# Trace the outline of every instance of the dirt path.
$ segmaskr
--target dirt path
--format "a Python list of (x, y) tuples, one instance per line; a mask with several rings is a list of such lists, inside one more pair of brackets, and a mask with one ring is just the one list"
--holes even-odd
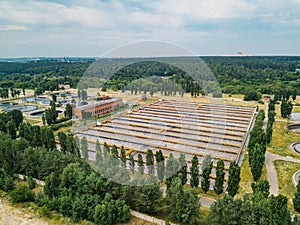
[(28, 209), (17, 208), (12, 206), (8, 203), (2, 199), (0, 199), (0, 224), (3, 225), (52, 225), (52, 223), (45, 222), (43, 219), (38, 218), (38, 217), (39, 216), (32, 212), (28, 212)]
[(270, 104), (266, 103), (265, 116), (263, 123), (263, 125), (262, 129), (266, 132), (266, 130), (268, 122), (268, 115), (269, 105)]

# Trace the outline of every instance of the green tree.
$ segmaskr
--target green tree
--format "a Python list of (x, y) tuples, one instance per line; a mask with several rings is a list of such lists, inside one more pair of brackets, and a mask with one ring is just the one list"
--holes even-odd
[(255, 183), (255, 182), (251, 184), (251, 185), (253, 192), (254, 193), (258, 193), (258, 192), (262, 194), (265, 198), (268, 198), (269, 194), (270, 194), (269, 189), (270, 189), (270, 185), (268, 181), (266, 180), (261, 180), (257, 183)]
[(65, 153), (68, 152), (68, 145), (67, 140), (68, 142), (67, 138), (68, 140), (66, 133), (62, 132), (58, 132), (58, 136), (60, 145), (60, 148), (61, 152)]
[(162, 181), (164, 179), (165, 169), (165, 159), (161, 150), (160, 150), (156, 152), (155, 156), (156, 160), (157, 174), (159, 180)]
[(51, 100), (50, 103), (50, 108), (46, 109), (45, 112), (45, 118), (47, 122), (48, 126), (49, 125), (56, 123), (58, 115), (58, 111), (57, 113), (55, 102)]
[(138, 157), (138, 162), (137, 160), (138, 164), (138, 170), (140, 174), (144, 174), (144, 167), (143, 158), (141, 154), (139, 152)]
[(250, 166), (251, 166), (251, 170), (253, 178), (255, 182), (258, 181), (261, 176), (264, 163), (265, 159), (265, 149), (262, 145), (258, 144), (256, 144), (252, 150), (252, 158)]
[(244, 96), (244, 100), (247, 101), (256, 100), (256, 101), (260, 99), (261, 99), (261, 94), (259, 93), (254, 90), (247, 90)]
[(239, 188), (240, 176), (240, 168), (236, 162), (234, 161), (233, 160), (230, 164), (229, 170), (228, 185), (228, 189), (227, 187), (228, 193), (229, 195), (233, 197), (235, 196)]
[(294, 195), (293, 202), (294, 208), (299, 214), (300, 212), (300, 183), (299, 180), (296, 187), (296, 191)]
[(134, 158), (130, 153), (129, 155), (129, 163), (131, 172), (134, 173), (135, 169), (135, 162)]
[(210, 175), (212, 170), (213, 164), (212, 160), (210, 155), (206, 155), (203, 161), (202, 168), (202, 178), (201, 187), (203, 190), (205, 194), (206, 194), (209, 189), (210, 185)]
[(149, 176), (150, 174), (154, 174), (154, 156), (152, 150), (148, 149), (146, 153), (146, 163), (148, 171)]
[(178, 172), (180, 168), (180, 166), (178, 160), (174, 158), (172, 153), (170, 153), (166, 163), (165, 175), (166, 181), (167, 189), (169, 189), (173, 180), (174, 179), (178, 177)]
[(224, 185), (223, 187), (224, 183), (225, 174), (224, 167), (225, 167), (224, 162), (223, 160), (219, 160), (217, 163), (216, 172), (216, 178), (214, 188), (215, 193), (218, 195), (222, 194), (224, 190)]
[(181, 224), (191, 225), (195, 225), (199, 223), (198, 220), (200, 216), (200, 200), (198, 196), (198, 192), (195, 188), (184, 190), (183, 187), (182, 182), (180, 178), (177, 177), (173, 179), (173, 180), (170, 187), (167, 192), (167, 201), (168, 211), (171, 218), (176, 218), (180, 225)]
[(72, 111), (72, 105), (71, 104), (67, 104), (66, 106), (65, 113), (65, 117), (72, 118), (72, 114), (73, 116)]
[(179, 159), (178, 160), (180, 164), (180, 168), (179, 175), (183, 186), (184, 185), (185, 185), (187, 181), (187, 164), (185, 159), (185, 155), (184, 153), (180, 153)]
[(287, 101), (286, 99), (283, 99), (281, 105), (281, 116), (284, 118), (288, 118), (291, 114), (293, 107), (293, 105), (291, 101)]
[(53, 94), (52, 97), (53, 102), (57, 102), (57, 95), (55, 94)]
[(15, 187), (14, 179), (13, 176), (11, 176), (7, 174), (8, 175), (6, 175), (2, 178), (0, 178), (0, 180), (3, 179), (3, 182), (0, 181), (2, 183), (4, 184), (2, 185), (0, 185), (0, 189), (2, 189), (4, 191), (8, 192), (14, 189)]
[(110, 155), (110, 148), (106, 142), (104, 142), (103, 147), (103, 153), (105, 159), (109, 153)]
[(126, 167), (126, 152), (123, 146), (121, 146), (120, 159), (123, 164), (124, 167)]
[(6, 123), (2, 120), (0, 118), (0, 131), (4, 133), (8, 132), (7, 131)]
[[(210, 208), (210, 210), (209, 214), (207, 218), (207, 224), (212, 225), (219, 225), (238, 224), (242, 224), (241, 221), (243, 217), (241, 213), (242, 203), (244, 203), (240, 200), (234, 201), (233, 197), (226, 194), (223, 198), (219, 198)], [(256, 223), (251, 223), (254, 224)], [(249, 225), (251, 224), (246, 224)]]
[(290, 224), (290, 214), (288, 210), (287, 204), (288, 200), (287, 197), (286, 197), (282, 195), (275, 196), (271, 195), (270, 199), (271, 219), (270, 224), (279, 225), (286, 225)]
[(196, 189), (192, 188), (194, 189), (189, 189), (185, 190), (184, 195), (184, 206), (182, 209), (182, 211), (179, 216), (180, 216), (180, 218), (179, 222), (181, 222), (181, 224), (194, 225), (195, 225), (199, 224), (200, 212), (200, 198), (198, 197), (198, 193), (197, 189)]
[(145, 213), (153, 214), (157, 214), (162, 208), (163, 204), (162, 190), (160, 188), (160, 184), (159, 182), (155, 182), (153, 183), (144, 185), (136, 187), (134, 197), (135, 195), (135, 204), (134, 204), (137, 211)]
[(15, 124), (11, 119), (7, 124), (6, 127), (8, 133), (12, 139), (16, 139), (17, 136)]
[(191, 187), (196, 188), (199, 186), (199, 165), (198, 158), (195, 154), (192, 159), (192, 164), (190, 168), (190, 175), (191, 173), (190, 183)]
[(81, 154), (83, 158), (88, 159), (88, 143), (86, 137), (84, 136), (81, 140), (81, 145), (80, 143), (81, 148), (80, 151), (81, 149)]
[(99, 165), (100, 165), (100, 164), (103, 159), (102, 150), (98, 139), (96, 142), (96, 148), (95, 146), (96, 152), (96, 164)]
[(13, 110), (12, 110), (8, 112), (7, 113), (7, 117), (14, 122), (14, 124), (17, 130), (19, 127), (19, 126), (23, 121), (23, 115), (21, 111), (16, 109), (15, 109)]
[(46, 125), (46, 121), (45, 114), (44, 112), (42, 115), (42, 121), (43, 125)]
[(167, 191), (167, 206), (169, 214), (171, 218), (176, 218), (177, 220), (177, 215), (179, 215), (178, 211), (182, 212), (184, 197), (184, 193), (183, 186), (180, 179), (177, 177), (172, 180), (169, 188)]
[(118, 158), (118, 151), (116, 145), (113, 145), (111, 149), (111, 155), (116, 158)]

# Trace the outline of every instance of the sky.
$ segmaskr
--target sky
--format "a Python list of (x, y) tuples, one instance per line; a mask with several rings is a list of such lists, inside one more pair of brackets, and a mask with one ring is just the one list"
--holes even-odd
[[(185, 0), (91, 0), (0, 0), (0, 57), (101, 57), (114, 50), (129, 43), (151, 41), (160, 43), (155, 47), (161, 52), (175, 54), (169, 49), (170, 45), (179, 46), (197, 55), (235, 55), (240, 51), (247, 55), (300, 55), (300, 0)], [(142, 50), (148, 51), (149, 45), (145, 45)], [(166, 43), (166, 48), (162, 47), (162, 43)]]

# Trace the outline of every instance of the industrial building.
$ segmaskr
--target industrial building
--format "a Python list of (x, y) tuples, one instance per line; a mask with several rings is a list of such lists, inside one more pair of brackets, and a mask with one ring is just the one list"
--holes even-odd
[(117, 108), (115, 107), (121, 107), (122, 105), (122, 99), (120, 98), (109, 98), (105, 100), (101, 100), (100, 102), (90, 103), (86, 104), (88, 105), (78, 106), (74, 106), (73, 109), (73, 116), (77, 117), (75, 118), (83, 119), (83, 114), (86, 113), (91, 113), (91, 115), (95, 117), (99, 116), (104, 115), (111, 112)]

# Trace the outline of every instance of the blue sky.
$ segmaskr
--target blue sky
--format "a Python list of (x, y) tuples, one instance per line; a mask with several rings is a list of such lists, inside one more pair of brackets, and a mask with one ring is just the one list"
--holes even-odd
[(300, 0), (285, 1), (281, 0), (161, 0), (129, 0), (125, 1), (115, 0), (51, 0), (0, 0), (0, 57), (65, 56), (101, 56), (112, 49), (129, 43), (147, 40), (153, 40), (173, 43), (184, 47), (199, 55), (235, 55), (238, 51), (248, 55), (300, 55)]

